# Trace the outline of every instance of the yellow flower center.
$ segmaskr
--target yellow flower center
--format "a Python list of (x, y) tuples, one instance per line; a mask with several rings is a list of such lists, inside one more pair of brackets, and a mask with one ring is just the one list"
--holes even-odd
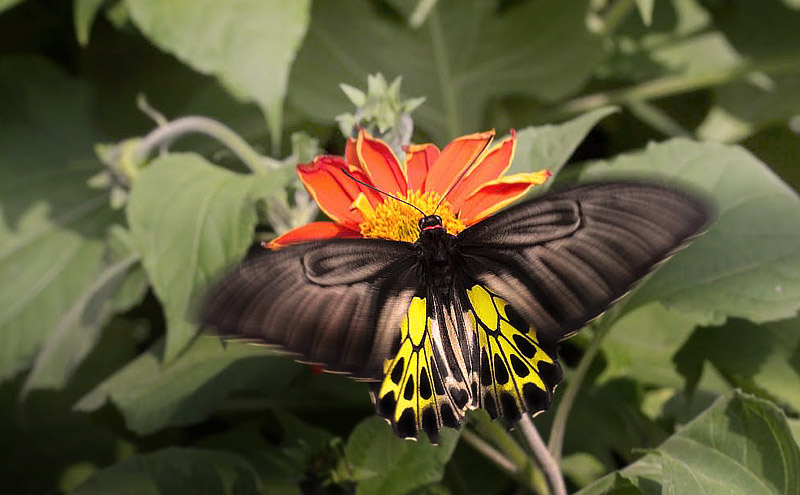
[[(354, 207), (360, 210), (365, 219), (360, 225), (360, 232), (364, 238), (380, 238), (410, 242), (414, 242), (420, 237), (419, 222), (422, 217), (419, 211), (407, 205), (388, 197), (374, 210), (365, 199), (362, 195), (355, 203)], [(447, 232), (454, 235), (462, 231), (465, 227), (452, 211), (450, 204), (446, 201), (437, 207), (441, 199), (440, 195), (435, 192), (420, 193), (419, 191), (409, 191), (406, 195), (397, 194), (397, 196), (420, 209), (427, 215), (435, 213), (442, 218), (443, 225)]]

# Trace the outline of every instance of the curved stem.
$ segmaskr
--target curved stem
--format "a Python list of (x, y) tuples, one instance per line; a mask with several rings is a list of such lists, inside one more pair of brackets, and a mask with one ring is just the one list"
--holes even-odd
[(231, 129), (217, 121), (206, 117), (198, 116), (189, 116), (179, 118), (155, 129), (142, 139), (136, 152), (137, 161), (143, 161), (157, 149), (164, 145), (168, 145), (181, 136), (192, 133), (199, 133), (214, 138), (230, 150), (254, 173), (262, 173), (271, 169), (275, 169), (280, 166), (280, 162), (260, 154), (253, 149), (244, 139)]
[(553, 495), (567, 495), (567, 491), (559, 463), (551, 454), (535, 426), (531, 418), (528, 414), (524, 414), (519, 424), (523, 435), (526, 439), (533, 453), (543, 470), (548, 480)]
[(601, 343), (608, 333), (615, 318), (608, 314), (600, 321), (593, 339), (582, 358), (576, 370), (571, 376), (555, 414), (548, 443), (548, 449), (556, 463), (560, 463), (567, 420), (581, 386), (595, 357), (599, 351)]
[(545, 476), (531, 460), (525, 451), (515, 440), (499, 423), (492, 421), (486, 416), (475, 414), (472, 418), (473, 427), (480, 433), (481, 437), (488, 439), (497, 447), (504, 458), (516, 467), (512, 474), (534, 492), (546, 495), (552, 495)]

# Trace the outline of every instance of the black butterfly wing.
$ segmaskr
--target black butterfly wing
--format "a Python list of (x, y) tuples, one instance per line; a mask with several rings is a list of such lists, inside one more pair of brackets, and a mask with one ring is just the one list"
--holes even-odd
[(218, 329), (223, 335), (241, 338), (276, 346), (294, 355), (297, 360), (323, 366), (325, 370), (347, 374), (356, 379), (379, 380), (383, 378), (385, 360), (391, 358), (398, 341), (398, 328), (419, 285), (415, 255), (411, 244), (388, 240), (337, 239), (289, 246), (277, 251), (265, 251), (244, 262), (211, 290), (205, 304), (202, 317), (203, 322)]
[(469, 400), (463, 368), (455, 365), (461, 354), (459, 343), (465, 339), (463, 327), (460, 336), (451, 331), (457, 324), (449, 308), (450, 295), (443, 295), (427, 288), (417, 252), (410, 243), (368, 239), (347, 239), (294, 245), (275, 251), (265, 251), (244, 262), (211, 291), (205, 306), (203, 322), (216, 328), (224, 335), (272, 345), (292, 354), (298, 361), (322, 365), (325, 370), (346, 374), (356, 379), (375, 382), (371, 389), (378, 413), (389, 421), (400, 437), (415, 437), (423, 429), (435, 443), (443, 426), (458, 427)]
[(510, 208), (463, 231), (457, 236), (456, 244), (467, 279), (474, 282), (466, 287), (472, 320), (482, 320), (475, 327), (474, 337), (479, 356), (472, 361), (479, 378), (473, 384), (473, 406), (486, 408), (491, 414), (514, 419), (519, 417), (519, 409), (535, 413), (548, 407), (555, 386), (561, 378), (561, 370), (556, 361), (557, 343), (575, 332), (603, 312), (649, 272), (707, 226), (712, 216), (706, 202), (696, 196), (664, 186), (638, 183), (615, 182), (589, 184), (545, 195)]

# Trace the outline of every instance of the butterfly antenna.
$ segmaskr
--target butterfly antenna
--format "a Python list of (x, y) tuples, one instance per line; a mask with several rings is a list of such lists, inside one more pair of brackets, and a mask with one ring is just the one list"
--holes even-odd
[(383, 191), (356, 178), (347, 171), (344, 167), (340, 167), (340, 170), (348, 177), (354, 181), (379, 193), (386, 196), (396, 200), (409, 206), (410, 206), (420, 212), (424, 216), (428, 216), (425, 212), (416, 206), (408, 202), (390, 194)]
[(472, 168), (473, 166), (482, 155), (492, 140), (491, 139), (486, 141), (480, 151), (464, 169), (461, 173), (453, 183), (447, 190), (440, 200), (435, 209), (433, 213), (434, 215), (438, 209), (450, 193), (455, 187), (465, 176)]

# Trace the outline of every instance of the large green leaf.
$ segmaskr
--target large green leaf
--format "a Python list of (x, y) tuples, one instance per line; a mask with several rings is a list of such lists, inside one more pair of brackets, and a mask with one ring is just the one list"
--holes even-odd
[(110, 230), (111, 236), (105, 258), (107, 263), (92, 284), (85, 290), (59, 322), (36, 357), (33, 367), (24, 384), (23, 392), (27, 393), (33, 389), (50, 388), (62, 388), (98, 340), (102, 328), (110, 319), (113, 313), (126, 310), (140, 301), (147, 287), (145, 278), (139, 263), (139, 254), (133, 251), (129, 234), (121, 227), (115, 226)]
[[(555, 125), (532, 126), (517, 131), (518, 142), (513, 161), (508, 174), (546, 169), (557, 175), (561, 168), (567, 161), (578, 146), (597, 123), (610, 114), (616, 111), (612, 106), (592, 111), (566, 122)], [(551, 181), (543, 185), (548, 188)]]
[(768, 321), (792, 317), (800, 308), (800, 197), (761, 162), (741, 148), (708, 143), (704, 144), (677, 139), (660, 144), (649, 146), (646, 150), (590, 166), (581, 177), (587, 179), (636, 176), (676, 180), (706, 192), (718, 211), (718, 218), (708, 231), (654, 274), (632, 297), (631, 306), (657, 299), (669, 307), (694, 313), (701, 322), (720, 322), (727, 316), (737, 316), (757, 321)]
[(800, 492), (800, 449), (793, 438), (785, 417), (781, 411), (770, 402), (736, 392), (719, 398), (710, 408), (664, 442), (657, 450), (619, 472), (608, 475), (581, 491), (576, 495), (593, 495), (615, 493), (613, 485), (619, 487), (626, 484), (618, 482), (620, 475), (630, 481), (644, 494), (675, 494), (700, 493), (712, 495), (793, 495)]
[(142, 434), (151, 433), (169, 426), (184, 426), (202, 421), (212, 414), (232, 392), (244, 390), (260, 390), (267, 393), (280, 394), (301, 368), (284, 358), (272, 355), (261, 347), (233, 343), (227, 344), (216, 338), (198, 338), (181, 357), (169, 364), (163, 366), (161, 358), (165, 346), (158, 344), (117, 372), (76, 404), (76, 409), (87, 412), (97, 410), (109, 400), (119, 409), (130, 429)]
[(231, 453), (199, 449), (172, 447), (149, 454), (137, 455), (97, 473), (72, 493), (76, 495), (97, 495), (113, 493), (122, 494), (153, 495), (185, 493), (215, 495), (256, 495), (262, 492), (258, 478), (251, 465), (241, 457)]
[(290, 102), (315, 119), (328, 122), (336, 115), (351, 110), (348, 100), (338, 87), (341, 82), (363, 88), (369, 73), (381, 72), (389, 79), (403, 75), (403, 91), (410, 96), (426, 96), (426, 104), (415, 112), (416, 123), (443, 145), (447, 139), (479, 129), (487, 101), (493, 97), (512, 94), (526, 95), (549, 101), (557, 100), (578, 91), (602, 57), (601, 39), (586, 30), (585, 21), (588, 1), (542, 0), (522, 3), (497, 13), (492, 2), (440, 1), (423, 26), (415, 30), (378, 12), (375, 6), (364, 0), (347, 1), (321, 0), (314, 2), (311, 28), (292, 71), (290, 86)]
[(428, 484), (436, 482), (442, 478), (444, 467), (449, 460), (458, 441), (459, 435), (454, 429), (443, 429), (439, 446), (432, 446), (423, 432), (421, 440), (416, 442), (398, 439), (384, 420), (375, 416), (362, 421), (353, 431), (345, 448), (345, 455), (355, 478), (358, 482), (357, 495), (400, 495), (413, 492)]
[(126, 0), (132, 20), (152, 42), (204, 74), (213, 74), (240, 99), (257, 103), (265, 114), (271, 117), (273, 130), (280, 129), (282, 106), (290, 67), (307, 29), (309, 18), (309, 0), (299, 0), (288, 2), (277, 0), (244, 0), (233, 3), (210, 0), (184, 0), (165, 2), (158, 0)]
[(195, 336), (197, 331), (196, 304), (214, 277), (220, 276), (222, 271), (241, 259), (251, 243), (255, 224), (254, 197), (282, 188), (286, 177), (282, 170), (272, 175), (239, 175), (212, 165), (201, 157), (193, 154), (170, 154), (155, 161), (142, 172), (133, 185), (127, 210), (127, 215), (134, 241), (155, 292), (163, 304), (168, 327), (165, 355), (166, 360), (174, 359)]
[(689, 337), (695, 327), (695, 321), (680, 313), (668, 310), (658, 303), (651, 303), (636, 309), (615, 322), (607, 337), (603, 340), (602, 348), (607, 365), (598, 381), (602, 382), (616, 378), (627, 378), (647, 384), (680, 388), (684, 380), (676, 370), (672, 358)]
[(755, 394), (764, 396), (787, 406), (796, 412), (800, 411), (800, 371), (792, 367), (793, 354), (800, 344), (800, 317), (787, 320), (758, 325), (742, 320), (733, 320), (722, 327), (701, 329), (694, 333), (676, 357), (679, 370), (686, 375), (690, 388), (700, 377), (700, 371), (704, 362), (709, 361), (731, 384)]
[(110, 211), (107, 193), (89, 189), (86, 180), (100, 170), (100, 165), (93, 157), (93, 145), (98, 136), (89, 118), (93, 108), (91, 92), (84, 85), (42, 60), (22, 57), (0, 59), (0, 156), (0, 381), (29, 366), (44, 342), (55, 329), (68, 324), (71, 309), (84, 297), (107, 268), (103, 259), (106, 229), (121, 216)]

